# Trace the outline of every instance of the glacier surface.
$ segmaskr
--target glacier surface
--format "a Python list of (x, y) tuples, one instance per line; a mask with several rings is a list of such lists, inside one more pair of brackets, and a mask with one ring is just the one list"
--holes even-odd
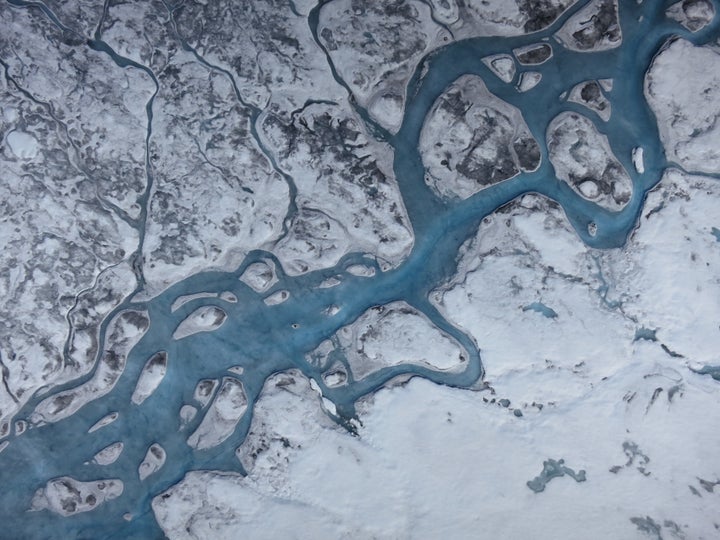
[(4, 242), (0, 280), (0, 538), (524, 538), (714, 538), (718, 534), (720, 366), (720, 1), (492, 0), (327, 0), (109, 1), (3, 0), (0, 11), (0, 236)]

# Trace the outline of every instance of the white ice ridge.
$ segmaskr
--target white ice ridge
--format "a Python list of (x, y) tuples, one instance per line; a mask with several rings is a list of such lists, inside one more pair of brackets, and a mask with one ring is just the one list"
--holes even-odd
[(99, 420), (92, 426), (88, 429), (88, 433), (92, 433), (110, 424), (115, 421), (119, 417), (119, 413), (114, 412), (105, 416)]
[(641, 147), (635, 147), (632, 152), (632, 158), (633, 164), (636, 170), (639, 174), (643, 174), (645, 170), (644, 161), (644, 149)]

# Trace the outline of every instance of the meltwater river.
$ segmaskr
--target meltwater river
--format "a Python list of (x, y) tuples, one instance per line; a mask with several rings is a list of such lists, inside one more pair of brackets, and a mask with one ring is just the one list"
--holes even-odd
[[(148, 311), (150, 329), (132, 350), (123, 373), (110, 393), (85, 405), (76, 414), (55, 423), (37, 426), (12, 437), (0, 455), (0, 539), (163, 538), (150, 506), (151, 499), (179, 481), (191, 470), (242, 470), (234, 452), (248, 434), (254, 403), (269, 375), (294, 368), (317, 381), (325, 397), (336, 404), (340, 424), (354, 416), (354, 403), (400, 374), (410, 374), (448, 385), (467, 388), (483, 378), (482, 360), (472, 339), (446, 321), (430, 304), (427, 294), (455, 272), (456, 257), (461, 244), (477, 231), (481, 219), (524, 193), (537, 192), (559, 202), (583, 242), (598, 248), (621, 247), (637, 222), (647, 191), (658, 182), (667, 166), (655, 119), (643, 96), (644, 76), (656, 52), (674, 34), (700, 45), (718, 37), (718, 20), (694, 34), (664, 16), (668, 1), (620, 1), (622, 45), (602, 52), (572, 52), (553, 42), (554, 57), (533, 69), (542, 73), (542, 84), (524, 93), (498, 79), (480, 59), (551, 37), (585, 2), (580, 2), (544, 31), (520, 37), (471, 39), (453, 43), (431, 54), (410, 82), (403, 124), (397, 135), (387, 138), (395, 150), (394, 169), (415, 235), (413, 251), (399, 267), (385, 272), (362, 254), (349, 254), (335, 267), (299, 276), (286, 276), (271, 253), (251, 252), (240, 268), (232, 272), (206, 272), (192, 276), (147, 302), (126, 301), (113, 314), (129, 310)], [(537, 171), (520, 175), (483, 190), (463, 201), (443, 201), (423, 182), (424, 170), (418, 148), (421, 127), (434, 102), (453, 81), (465, 74), (479, 75), (491, 92), (519, 109), (541, 149), (542, 163)], [(468, 351), (465, 371), (451, 374), (411, 364), (380, 369), (364, 379), (330, 389), (322, 383), (322, 368), (307, 363), (305, 355), (369, 308), (401, 299), (423, 312), (439, 328), (454, 338)], [(544, 140), (549, 122), (561, 112), (571, 110), (587, 115), (608, 138), (614, 154), (632, 178), (634, 194), (621, 212), (609, 212), (577, 195), (567, 184), (556, 179)], [(195, 451), (185, 442), (200, 422), (199, 418), (178, 431), (178, 410), (190, 401), (198, 380), (227, 378), (231, 367), (242, 366), (241, 379), (249, 405), (233, 434), (217, 447)], [(90, 511), (64, 518), (46, 510), (28, 513), (34, 493), (52, 479), (66, 475), (85, 482), (114, 477), (123, 481), (123, 494)], [(580, 106), (557, 99), (561, 94), (581, 81), (612, 78), (615, 83), (608, 94), (613, 114), (607, 123)], [(237, 279), (251, 263), (273, 261), (280, 278), (271, 291), (288, 290), (290, 298), (278, 305), (266, 305), (260, 295)], [(219, 329), (174, 341), (171, 336), (182, 320), (199, 307), (216, 305), (228, 315)], [(158, 389), (139, 406), (130, 401), (139, 375), (147, 360), (160, 350), (167, 353), (169, 368)], [(166, 464), (141, 482), (136, 471), (150, 444), (159, 443), (167, 453)], [(86, 464), (100, 450), (119, 440), (125, 444), (120, 458), (109, 466)], [(93, 374), (33, 398), (16, 417), (28, 420), (40, 400), (88, 381)], [(170, 307), (180, 295), (228, 292), (236, 295), (237, 303), (215, 297), (194, 298), (173, 312)], [(345, 270), (357, 262), (376, 269), (373, 277), (359, 277)], [(645, 171), (640, 175), (632, 165), (632, 149), (644, 148)], [(87, 429), (111, 412), (118, 412), (118, 420), (90, 434)], [(337, 278), (340, 284), (329, 288), (320, 285), (330, 278)], [(308, 20), (317, 26), (317, 8)], [(328, 311), (330, 306), (340, 307), (336, 314)], [(13, 1), (17, 7), (31, 5)]]

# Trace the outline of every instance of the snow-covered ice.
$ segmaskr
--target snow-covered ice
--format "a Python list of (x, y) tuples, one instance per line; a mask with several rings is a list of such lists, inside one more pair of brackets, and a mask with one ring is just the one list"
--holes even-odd
[(622, 32), (618, 17), (618, 0), (593, 0), (567, 20), (564, 26), (557, 32), (556, 36), (568, 49), (583, 51), (601, 51), (619, 46), (622, 39)]
[(548, 127), (548, 145), (550, 157), (558, 176), (584, 197), (595, 202), (604, 207), (613, 210), (621, 208), (629, 201), (632, 193), (632, 183), (627, 172), (613, 154), (606, 136), (600, 133), (590, 119), (575, 113), (561, 113)]
[(436, 102), (426, 120), (421, 134), (420, 147), (426, 171), (425, 181), (441, 196), (466, 198), (488, 186), (515, 176), (521, 172), (536, 169), (540, 160), (539, 149), (528, 129), (519, 110), (490, 93), (480, 77), (465, 75), (454, 82)]
[(40, 4), (11, 1), (0, 6), (0, 352), (0, 536), (61, 538), (108, 532), (124, 538), (539, 538), (715, 538), (720, 472), (717, 465), (720, 351), (720, 183), (720, 72), (717, 1), (623, 2), (616, 0), (386, 0), (285, 0), (116, 3), (48, 0)]
[(653, 61), (645, 81), (645, 92), (649, 103), (658, 119), (660, 134), (669, 158), (690, 171), (713, 172), (720, 168), (720, 149), (717, 143), (719, 131), (717, 120), (720, 116), (720, 52), (711, 47), (697, 47), (681, 38), (669, 42)]

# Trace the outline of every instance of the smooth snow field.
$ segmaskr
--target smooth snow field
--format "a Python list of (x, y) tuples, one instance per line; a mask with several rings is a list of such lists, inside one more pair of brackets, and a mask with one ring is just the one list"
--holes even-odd
[(7, 0), (0, 8), (2, 220), (0, 236), (6, 243), (0, 324), (0, 539), (300, 538), (305, 539), (551, 539), (720, 538), (720, 153), (720, 1), (550, 0), (539, 15), (526, 1), (270, 1), (103, 3)]

